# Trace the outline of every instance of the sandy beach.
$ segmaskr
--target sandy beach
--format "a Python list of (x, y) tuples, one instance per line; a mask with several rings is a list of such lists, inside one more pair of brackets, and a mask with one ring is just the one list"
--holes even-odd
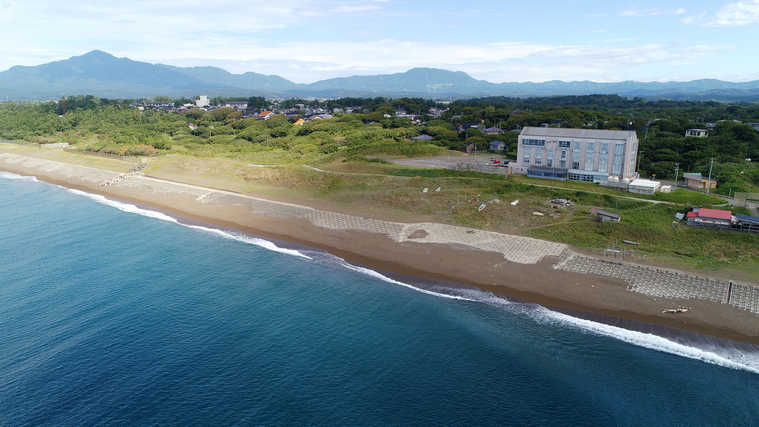
[[(698, 273), (630, 264), (612, 265), (582, 254), (563, 244), (517, 236), (430, 222), (400, 223), (334, 212), (327, 209), (265, 199), (251, 194), (243, 194), (141, 175), (52, 160), (24, 150), (5, 150), (0, 147), (0, 170), (26, 176), (35, 176), (39, 180), (120, 200), (147, 206), (187, 219), (235, 229), (251, 234), (323, 249), (346, 260), (391, 273), (417, 276), (475, 286), (497, 294), (513, 297), (545, 306), (654, 324), (759, 345), (759, 317), (754, 296), (759, 285), (747, 282), (731, 283)], [(690, 307), (690, 311), (674, 314), (661, 312), (680, 306)], [(124, 171), (134, 165), (123, 164)]]

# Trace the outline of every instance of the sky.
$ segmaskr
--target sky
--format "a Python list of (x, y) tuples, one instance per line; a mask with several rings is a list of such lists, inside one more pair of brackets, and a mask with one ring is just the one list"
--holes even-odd
[(473, 77), (495, 83), (592, 80), (597, 82), (636, 81), (684, 81), (711, 78), (737, 82), (759, 80), (759, 0), (624, 1), (618, 2), (587, 0), (563, 1), (510, 1), (480, 0), (476, 2), (440, 0), (110, 0), (0, 0), (0, 26), (3, 30), (3, 42), (0, 46), (0, 71), (16, 65), (37, 65), (84, 54), (95, 49), (132, 60), (181, 66), (217, 66), (237, 75), (248, 71), (278, 75), (297, 83), (310, 83), (327, 78), (398, 73), (418, 66), (465, 72)]

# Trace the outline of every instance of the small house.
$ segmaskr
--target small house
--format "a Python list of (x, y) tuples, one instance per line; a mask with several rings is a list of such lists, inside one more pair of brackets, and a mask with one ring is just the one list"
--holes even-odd
[(500, 141), (493, 141), (489, 143), (489, 150), (492, 151), (503, 151), (506, 149), (506, 145), (504, 142)]
[(257, 119), (260, 120), (266, 120), (274, 115), (274, 112), (269, 110), (261, 112), (257, 115)]
[(708, 137), (709, 135), (709, 130), (705, 129), (687, 129), (685, 132), (685, 137)]

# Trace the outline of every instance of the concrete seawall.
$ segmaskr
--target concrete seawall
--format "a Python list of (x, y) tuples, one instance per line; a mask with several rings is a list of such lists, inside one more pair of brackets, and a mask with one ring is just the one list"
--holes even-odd
[(578, 255), (566, 249), (552, 268), (566, 271), (587, 274), (595, 274), (619, 278), (631, 284), (626, 288), (633, 292), (637, 292), (648, 296), (673, 299), (698, 299), (731, 305), (738, 308), (759, 314), (759, 288), (739, 283), (721, 281), (677, 273), (667, 270), (648, 267), (632, 264), (620, 264)]

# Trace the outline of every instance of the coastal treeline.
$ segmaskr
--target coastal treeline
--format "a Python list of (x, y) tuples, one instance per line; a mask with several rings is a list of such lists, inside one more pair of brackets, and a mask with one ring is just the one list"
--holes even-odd
[[(587, 95), (520, 99), (504, 97), (493, 97), (445, 102), (419, 98), (345, 98), (330, 100), (268, 100), (262, 97), (210, 99), (211, 104), (222, 106), (229, 101), (247, 101), (248, 110), (242, 111), (227, 107), (178, 109), (167, 113), (164, 109), (137, 109), (137, 100), (117, 100), (84, 96), (63, 97), (56, 102), (0, 104), (0, 138), (40, 143), (67, 142), (89, 150), (116, 154), (149, 155), (174, 151), (201, 156), (233, 157), (265, 152), (272, 162), (321, 162), (335, 157), (354, 158), (376, 154), (416, 156), (440, 153), (446, 150), (464, 151), (473, 143), (480, 152), (488, 151), (490, 142), (503, 141), (507, 147), (505, 155), (512, 159), (516, 157), (518, 131), (525, 126), (635, 130), (639, 138), (639, 170), (643, 176), (655, 176), (659, 179), (681, 179), (682, 173), (693, 172), (712, 175), (721, 182), (718, 192), (755, 191), (759, 188), (759, 171), (750, 159), (759, 159), (759, 107), (756, 103), (730, 104), (716, 102), (628, 99), (613, 95)], [(709, 137), (685, 137), (686, 129), (711, 127)], [(155, 99), (176, 106), (191, 104), (193, 99), (170, 99)], [(317, 109), (332, 115), (300, 123)], [(270, 110), (274, 113), (266, 120), (259, 120), (254, 113)], [(413, 141), (419, 134), (433, 137), (428, 141)], [(486, 132), (491, 127), (504, 132)]]

